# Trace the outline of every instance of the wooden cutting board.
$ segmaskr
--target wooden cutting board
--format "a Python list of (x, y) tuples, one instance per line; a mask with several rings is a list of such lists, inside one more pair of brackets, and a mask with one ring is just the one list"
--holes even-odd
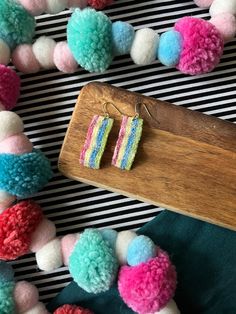
[[(164, 102), (101, 83), (95, 82), (87, 85), (83, 88), (78, 98), (70, 124), (68, 128), (59, 158), (59, 170), (67, 177), (109, 190), (181, 213), (225, 227), (236, 230), (236, 125), (222, 120)], [(119, 130), (121, 115), (109, 105), (109, 114), (116, 119), (102, 160), (101, 169), (97, 170), (88, 169), (79, 164), (79, 156), (86, 137), (87, 129), (94, 114), (103, 115), (103, 108), (102, 104), (107, 101), (111, 101), (123, 112), (129, 115), (133, 115), (135, 104), (142, 102), (146, 104), (151, 114), (155, 119), (151, 118), (143, 106), (141, 108), (141, 116), (144, 120), (144, 131), (132, 171), (123, 171), (110, 165)]]

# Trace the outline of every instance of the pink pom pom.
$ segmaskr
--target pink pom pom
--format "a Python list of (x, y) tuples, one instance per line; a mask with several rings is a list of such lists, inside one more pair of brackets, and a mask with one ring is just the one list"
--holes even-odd
[(68, 266), (69, 264), (69, 258), (73, 250), (75, 245), (79, 238), (77, 235), (73, 234), (69, 234), (65, 236), (64, 236), (61, 241), (61, 248), (62, 252), (63, 260), (64, 265)]
[(22, 133), (23, 134), (19, 134), (11, 136), (0, 142), (0, 153), (19, 154), (29, 153), (32, 152), (33, 146), (29, 139)]
[(39, 250), (46, 244), (53, 239), (56, 235), (56, 229), (55, 224), (51, 221), (47, 219), (43, 219), (32, 235), (31, 240), (30, 251), (35, 252), (36, 252)]
[(236, 20), (235, 16), (229, 13), (222, 13), (212, 17), (209, 22), (213, 24), (215, 26), (222, 36), (225, 42), (231, 41), (235, 36), (236, 32)]
[(86, 0), (69, 0), (68, 3), (68, 7), (71, 8), (73, 7), (82, 9), (86, 7), (87, 7), (88, 3), (88, 1)]
[(35, 73), (39, 71), (40, 69), (40, 65), (33, 53), (32, 46), (27, 44), (25, 44), (17, 46), (12, 55), (12, 61), (16, 68), (23, 73)]
[(95, 9), (100, 9), (100, 10), (105, 8), (107, 6), (113, 3), (113, 0), (88, 0), (88, 5), (89, 5)]
[(203, 8), (209, 8), (213, 2), (215, 0), (194, 0), (195, 4), (200, 7)]
[(31, 15), (36, 16), (40, 15), (41, 13), (45, 12), (46, 8), (46, 0), (19, 0), (22, 5)]
[(147, 263), (142, 263), (134, 267), (124, 266), (120, 269), (118, 280), (118, 288), (121, 296), (125, 302), (133, 311), (141, 314), (148, 313), (152, 313), (162, 310), (174, 295), (176, 287), (176, 275), (175, 268), (171, 263), (167, 253), (160, 250), (159, 249), (157, 257), (150, 259)]
[(20, 95), (20, 79), (16, 73), (16, 72), (11, 69), (10, 68), (0, 64), (0, 103), (4, 106), (6, 110), (10, 110), (14, 108), (17, 102)]
[(16, 283), (16, 285), (14, 291), (14, 298), (16, 306), (17, 312), (18, 313), (22, 313), (27, 311), (34, 307), (38, 302), (39, 294), (38, 296), (38, 291), (36, 287), (28, 282), (24, 281), (23, 281)]
[(178, 21), (175, 25), (175, 30), (179, 32), (182, 36), (183, 40), (182, 45), (182, 52), (181, 52), (179, 64), (177, 65), (177, 69), (186, 74), (195, 75), (206, 73), (212, 71), (216, 67), (219, 62), (223, 52), (224, 44), (222, 37), (214, 25), (204, 20), (199, 18), (189, 17), (184, 17)]
[(76, 70), (78, 66), (78, 65), (73, 56), (66, 42), (59, 42), (56, 46), (54, 50), (54, 62), (57, 68), (61, 71), (67, 73), (74, 73)]

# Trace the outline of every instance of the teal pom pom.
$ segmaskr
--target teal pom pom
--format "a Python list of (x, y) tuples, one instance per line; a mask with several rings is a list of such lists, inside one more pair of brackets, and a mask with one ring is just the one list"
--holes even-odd
[(0, 0), (0, 38), (6, 42), (11, 49), (14, 49), (17, 45), (25, 43), (31, 43), (35, 32), (35, 25), (36, 25), (34, 17), (29, 14), (17, 1), (11, 0)]
[(0, 287), (2, 283), (5, 283), (10, 281), (14, 281), (14, 272), (11, 265), (10, 265), (3, 261), (0, 261)]
[(112, 24), (108, 17), (101, 12), (97, 12), (93, 9), (88, 8), (83, 10), (77, 9), (75, 10), (70, 19), (67, 28), (67, 33), (68, 45), (74, 57), (80, 66), (84, 68), (90, 72), (102, 72), (106, 70), (110, 65), (112, 61), (113, 57), (112, 48)]
[(130, 243), (130, 244), (128, 248), (127, 257), (127, 261), (130, 266), (135, 266), (146, 262), (150, 259), (156, 256), (156, 248), (154, 243), (150, 238), (146, 236), (141, 235), (137, 237)]
[(20, 155), (8, 154), (0, 154), (0, 190), (4, 190), (13, 195), (15, 195), (21, 198), (25, 198), (37, 192), (45, 186), (50, 178), (52, 177), (52, 173), (49, 160), (45, 157), (43, 153), (39, 150), (34, 149), (32, 153), (28, 153)]
[(182, 37), (180, 33), (174, 30), (170, 30), (170, 31), (163, 33), (160, 37), (159, 45), (158, 50), (158, 58), (161, 63), (167, 66), (174, 66), (178, 64), (180, 57), (180, 56), (182, 49)]
[(3, 314), (14, 314), (15, 312), (15, 305), (13, 297), (13, 293), (15, 284), (14, 282), (8, 282), (10, 283), (5, 283), (0, 286), (0, 313)]
[(107, 245), (107, 242), (103, 240), (101, 233), (97, 230), (93, 229), (86, 229), (81, 235), (79, 240), (76, 245), (70, 257), (69, 262), (69, 269), (72, 276), (75, 281), (79, 286), (85, 290), (90, 293), (98, 293), (106, 291), (110, 288), (114, 281), (116, 277), (118, 268), (118, 261), (115, 255), (114, 251), (111, 247)]
[(116, 22), (112, 24), (112, 35), (113, 51), (114, 55), (121, 55), (128, 54), (130, 51), (134, 38), (135, 32), (133, 26), (128, 23), (119, 21)]
[(111, 248), (115, 249), (116, 242), (117, 236), (118, 235), (117, 231), (116, 231), (112, 229), (104, 229), (100, 231), (104, 240), (107, 241)]

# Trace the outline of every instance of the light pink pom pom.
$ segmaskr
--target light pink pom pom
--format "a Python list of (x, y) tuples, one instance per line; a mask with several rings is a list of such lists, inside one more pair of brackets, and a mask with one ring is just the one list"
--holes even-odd
[(182, 51), (181, 51), (179, 64), (177, 65), (177, 69), (186, 74), (197, 75), (209, 72), (213, 70), (218, 64), (222, 55), (224, 46), (224, 42), (222, 37), (214, 25), (202, 19), (193, 17), (184, 17), (179, 20), (175, 25), (175, 30), (179, 32), (182, 36)]
[(79, 238), (80, 237), (74, 234), (69, 234), (65, 236), (64, 236), (61, 241), (61, 245), (63, 260), (64, 265), (67, 266), (69, 265), (69, 258), (73, 250), (75, 245)]
[(40, 15), (41, 13), (45, 12), (46, 8), (46, 0), (19, 0), (22, 5), (31, 15), (36, 16)]
[(30, 251), (35, 253), (36, 252), (41, 249), (44, 245), (51, 241), (56, 235), (56, 229), (55, 224), (51, 221), (47, 219), (43, 219), (35, 231), (32, 235), (31, 240)]
[(235, 36), (236, 32), (236, 20), (235, 16), (229, 13), (222, 13), (212, 17), (209, 22), (213, 24), (221, 34), (224, 39), (225, 42), (231, 41)]
[(38, 302), (39, 294), (38, 296), (38, 291), (36, 287), (28, 282), (24, 281), (23, 281), (16, 283), (16, 285), (14, 291), (14, 298), (16, 306), (17, 312), (18, 313), (23, 313), (29, 310), (35, 306)]
[(0, 142), (0, 153), (17, 154), (23, 154), (32, 152), (33, 146), (29, 139), (28, 140), (27, 136), (22, 133), (23, 134), (19, 134), (11, 136)]
[(196, 5), (202, 8), (209, 8), (213, 2), (215, 0), (195, 0), (193, 1), (197, 4)]
[(4, 106), (6, 110), (10, 110), (14, 108), (20, 95), (20, 79), (16, 73), (15, 71), (14, 71), (10, 68), (0, 64), (0, 103)]
[(54, 62), (57, 68), (61, 71), (67, 73), (74, 73), (76, 70), (78, 66), (78, 65), (73, 56), (66, 42), (59, 42), (56, 46), (54, 52)]
[(12, 61), (16, 68), (23, 73), (35, 73), (39, 71), (40, 69), (40, 65), (33, 53), (32, 46), (27, 44), (25, 44), (17, 46), (12, 55)]
[(68, 7), (70, 8), (75, 7), (73, 8), (78, 8), (82, 9), (86, 7), (87, 7), (88, 3), (88, 1), (86, 0), (69, 0), (68, 3)]
[(162, 309), (171, 300), (174, 295), (176, 287), (176, 275), (175, 268), (171, 263), (167, 253), (159, 250), (157, 257), (151, 259), (147, 262), (132, 267), (128, 266), (123, 266), (120, 270), (118, 280), (118, 288), (121, 296), (125, 302), (133, 311), (141, 314), (148, 313), (153, 313)]

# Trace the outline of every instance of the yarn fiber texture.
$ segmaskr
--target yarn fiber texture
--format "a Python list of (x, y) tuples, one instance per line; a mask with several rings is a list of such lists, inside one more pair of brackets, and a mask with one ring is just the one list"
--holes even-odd
[(15, 284), (14, 282), (9, 282), (5, 283), (0, 283), (0, 313), (3, 314), (15, 314), (15, 303), (13, 297), (12, 297)]
[(182, 48), (182, 41), (181, 34), (173, 29), (162, 34), (160, 37), (158, 52), (158, 58), (161, 63), (167, 66), (175, 66), (179, 61)]
[(130, 52), (132, 44), (134, 39), (135, 33), (133, 26), (128, 23), (119, 21), (112, 23), (112, 32), (113, 52), (115, 56), (117, 56), (127, 54)]
[(4, 40), (8, 45), (13, 50), (17, 45), (25, 43), (31, 43), (35, 32), (35, 27), (36, 25), (34, 17), (29, 14), (17, 1), (13, 0), (0, 0), (0, 38)]
[(88, 4), (95, 9), (100, 10), (111, 4), (112, 4), (113, 0), (88, 0)]
[(110, 65), (113, 59), (112, 46), (112, 24), (110, 20), (106, 15), (101, 12), (96, 12), (94, 9), (83, 9), (85, 10), (76, 9), (72, 15), (68, 23), (67, 28), (67, 35), (68, 45), (75, 59), (78, 63), (80, 65), (88, 71), (91, 72), (102, 72), (106, 70)]
[(49, 161), (40, 150), (34, 149), (32, 153), (22, 154), (23, 155), (5, 154), (0, 154), (0, 189), (6, 191), (11, 194), (17, 196), (21, 198), (25, 198), (37, 192), (44, 187), (52, 176), (52, 172)]
[(87, 309), (84, 309), (81, 307), (73, 305), (70, 305), (66, 304), (59, 308), (55, 311), (54, 312), (53, 314), (93, 314), (93, 312)]
[[(0, 64), (0, 101), (4, 106), (6, 110), (10, 110), (15, 107), (15, 106), (20, 95), (20, 79), (16, 73), (15, 71), (14, 71), (10, 68)], [(0, 1), (0, 5), (1, 7), (1, 3)], [(1, 16), (1, 12), (0, 10), (0, 14)], [(0, 31), (1, 33), (1, 28)]]

